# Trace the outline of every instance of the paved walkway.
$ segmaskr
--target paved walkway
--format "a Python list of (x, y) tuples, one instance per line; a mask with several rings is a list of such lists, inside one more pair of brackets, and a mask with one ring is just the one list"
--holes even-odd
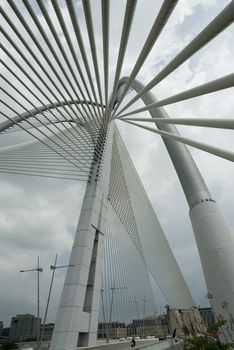
[(97, 345), (94, 347), (87, 347), (77, 348), (77, 349), (89, 350), (87, 349), (94, 350), (139, 350), (137, 349), (147, 350), (146, 344), (147, 345), (155, 345), (155, 350), (162, 350), (168, 348), (170, 344), (170, 341), (161, 341), (159, 342), (154, 339), (149, 339), (151, 340), (138, 340), (137, 339), (135, 348), (131, 348), (130, 343), (130, 341), (125, 341), (116, 343), (102, 344)]
[[(148, 340), (138, 340), (137, 339), (135, 348), (131, 348), (130, 345), (130, 340), (121, 342), (116, 342), (107, 344), (103, 342), (96, 345), (97, 346), (91, 347), (85, 347), (75, 349), (77, 350), (89, 350), (87, 349), (94, 350), (142, 350), (147, 350), (147, 345), (155, 345), (153, 349), (158, 350), (163, 350), (169, 347), (170, 343), (171, 342), (167, 340), (165, 341), (157, 341), (154, 339), (150, 339)], [(25, 343), (18, 343), (19, 347), (19, 349), (23, 349), (22, 350), (26, 347), (27, 348), (36, 349), (36, 342), (29, 342)], [(49, 342), (43, 342), (41, 348), (41, 350), (48, 350), (48, 348)]]

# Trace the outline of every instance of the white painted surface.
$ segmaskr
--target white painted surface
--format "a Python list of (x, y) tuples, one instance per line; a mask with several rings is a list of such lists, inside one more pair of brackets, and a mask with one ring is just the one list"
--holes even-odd
[(216, 203), (211, 201), (198, 204), (190, 211), (190, 216), (197, 244), (202, 264), (208, 291), (213, 296), (210, 300), (215, 312), (218, 317), (221, 317), (228, 321), (228, 326), (225, 331), (226, 338), (229, 340), (234, 339), (234, 322), (232, 325), (232, 317), (234, 317), (234, 234), (231, 229)]
[(92, 289), (88, 295), (90, 299), (91, 306), (90, 310), (85, 310), (85, 298), (90, 270), (92, 255), (95, 239), (96, 228), (102, 232), (105, 226), (106, 220), (106, 200), (101, 191), (96, 181), (89, 183), (86, 190), (77, 230), (70, 258), (69, 264), (74, 266), (68, 268), (64, 286), (50, 348), (52, 350), (63, 350), (76, 347), (78, 341), (79, 333), (87, 333), (87, 345), (95, 345), (99, 311), (101, 283), (101, 267), (103, 259), (103, 248), (104, 240), (101, 233), (99, 236), (97, 250), (97, 256), (95, 268), (95, 276)]

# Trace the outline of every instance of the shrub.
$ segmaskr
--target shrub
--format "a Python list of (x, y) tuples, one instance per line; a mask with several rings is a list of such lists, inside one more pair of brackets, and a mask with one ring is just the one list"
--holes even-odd
[(184, 341), (184, 349), (189, 350), (223, 350), (234, 349), (234, 343), (230, 343), (222, 344), (219, 339), (218, 334), (219, 329), (228, 322), (221, 319), (214, 324), (208, 327), (206, 331), (202, 334), (198, 335), (191, 336), (193, 337), (183, 339)]

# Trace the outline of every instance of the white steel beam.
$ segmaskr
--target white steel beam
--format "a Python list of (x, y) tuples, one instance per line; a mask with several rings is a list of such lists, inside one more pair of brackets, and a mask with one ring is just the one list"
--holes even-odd
[(118, 101), (115, 112), (117, 110), (126, 94), (133, 80), (134, 80), (141, 68), (157, 40), (166, 24), (176, 5), (179, 0), (164, 0), (159, 12), (156, 18), (148, 36), (146, 40), (139, 56), (137, 60), (129, 77), (129, 79)]
[[(155, 107), (159, 107), (171, 104), (192, 98), (229, 88), (234, 87), (234, 73), (232, 73), (220, 78), (198, 86), (182, 92), (180, 93), (159, 101), (155, 102), (133, 111), (127, 113), (120, 116), (121, 118), (127, 116), (139, 113), (143, 111), (145, 111)], [(118, 118), (119, 114), (115, 116)]]
[(147, 92), (155, 86), (167, 76), (177, 68), (205, 45), (219, 34), (226, 28), (233, 23), (234, 19), (234, 0), (232, 0), (206, 27), (166, 66), (140, 91), (137, 94), (118, 114), (122, 113), (125, 110), (136, 101), (140, 98)]
[(128, 41), (131, 29), (137, 2), (136, 0), (128, 0), (126, 4), (126, 8), (125, 12), (124, 21), (123, 25), (121, 38), (117, 61), (115, 72), (115, 76), (113, 86), (112, 97), (110, 103), (110, 110), (112, 110), (115, 101), (115, 97), (122, 68), (124, 58)]
[(121, 120), (126, 121), (133, 121), (140, 122), (153, 123), (157, 122), (157, 124), (164, 124), (162, 123), (171, 124), (183, 125), (194, 126), (209, 127), (213, 128), (230, 129), (234, 129), (234, 119), (220, 118), (221, 119), (215, 118), (162, 118), (121, 118)]
[(223, 158), (227, 160), (234, 161), (234, 152), (229, 151), (203, 143), (196, 141), (171, 133), (161, 130), (154, 129), (146, 126), (131, 122), (126, 120), (126, 122), (144, 129), (160, 135), (167, 138), (173, 139), (177, 141), (191, 146)]

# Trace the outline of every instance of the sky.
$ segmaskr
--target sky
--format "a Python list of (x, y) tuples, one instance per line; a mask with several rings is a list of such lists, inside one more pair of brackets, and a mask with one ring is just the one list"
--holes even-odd
[[(57, 252), (59, 256), (58, 264), (64, 265), (68, 262), (85, 188), (84, 184), (73, 181), (39, 178), (34, 178), (27, 176), (8, 175), (0, 173), (0, 241), (0, 320), (4, 321), (5, 326), (9, 325), (11, 316), (21, 313), (36, 313), (36, 273), (18, 273), (22, 269), (36, 268), (37, 255), (44, 270), (40, 277), (41, 287), (41, 301), (43, 314), (51, 275), (49, 267), (53, 262)], [(207, 292), (200, 262), (189, 218), (189, 209), (177, 176), (162, 141), (159, 136), (129, 125), (121, 121), (116, 121), (122, 136), (165, 233), (188, 285), (197, 304), (203, 306), (208, 304), (205, 296)], [(144, 83), (148, 82), (194, 37), (230, 2), (221, 0), (180, 0), (159, 39), (147, 59), (137, 78)], [(174, 94), (233, 72), (234, 64), (234, 47), (233, 43), (234, 29), (232, 25), (172, 73), (152, 90), (159, 100)], [(218, 203), (232, 228), (234, 227), (234, 168), (232, 163), (217, 157), (189, 147), (193, 157), (213, 197)], [(233, 118), (234, 103), (233, 88), (177, 103), (165, 108), (170, 117)], [(138, 0), (137, 7), (121, 76), (129, 75), (162, 2), (153, 0)], [(183, 136), (233, 151), (234, 145), (233, 131), (194, 127), (181, 127), (177, 127)], [(111, 0), (110, 34), (110, 88), (113, 83), (118, 45), (120, 38), (125, 2)], [(66, 269), (56, 270), (52, 299), (48, 316), (48, 321), (54, 322)], [(100, 1), (94, 0), (92, 6), (100, 61), (102, 47), (101, 38)], [(0, 136), (0, 145), (5, 146), (25, 140), (25, 136), (13, 134)], [(80, 24), (84, 25), (81, 6), (79, 2)], [(61, 0), (63, 14), (67, 15)], [(140, 117), (148, 116), (145, 111)], [(7, 9), (6, 0), (2, 4)], [(134, 107), (138, 108), (142, 104), (138, 103)], [(128, 96), (134, 96), (133, 92)]]

